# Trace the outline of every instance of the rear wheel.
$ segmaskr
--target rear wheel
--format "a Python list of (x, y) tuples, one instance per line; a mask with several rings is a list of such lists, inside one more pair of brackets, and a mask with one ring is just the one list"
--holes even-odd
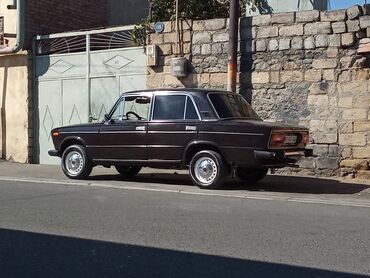
[(92, 165), (87, 155), (86, 150), (83, 146), (77, 145), (70, 146), (63, 152), (61, 164), (64, 174), (71, 179), (83, 179), (87, 178), (90, 174), (92, 170)]
[(124, 166), (118, 165), (114, 167), (116, 168), (116, 169), (120, 174), (121, 176), (130, 178), (135, 176), (141, 171), (142, 167), (138, 166)]
[(243, 181), (250, 183), (254, 183), (259, 181), (266, 177), (268, 170), (269, 169), (258, 169), (242, 168), (238, 168), (236, 171), (236, 176)]
[(214, 189), (219, 187), (223, 184), (226, 173), (227, 168), (220, 154), (216, 152), (208, 150), (204, 150), (206, 151), (201, 151), (195, 154), (191, 161), (190, 166), (190, 173), (193, 183), (200, 188), (205, 189)]

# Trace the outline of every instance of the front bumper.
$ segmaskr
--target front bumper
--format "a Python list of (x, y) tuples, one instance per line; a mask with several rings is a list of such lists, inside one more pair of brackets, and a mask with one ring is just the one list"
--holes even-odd
[(288, 166), (294, 166), (298, 161), (304, 157), (313, 157), (313, 150), (309, 149), (305, 149), (303, 150), (283, 150), (265, 151), (255, 150), (254, 155), (259, 164), (265, 167), (274, 167), (276, 168)]
[(60, 153), (58, 151), (54, 150), (49, 150), (48, 152), (49, 156), (58, 157), (60, 157)]

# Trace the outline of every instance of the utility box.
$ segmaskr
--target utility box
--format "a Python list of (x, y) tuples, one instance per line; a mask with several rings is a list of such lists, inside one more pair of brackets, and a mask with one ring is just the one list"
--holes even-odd
[(179, 77), (186, 77), (187, 75), (187, 59), (184, 57), (177, 57), (171, 59), (171, 72), (172, 76)]
[(157, 45), (153, 44), (154, 45), (148, 45), (146, 49), (147, 59), (147, 66), (157, 66), (157, 58), (158, 54)]

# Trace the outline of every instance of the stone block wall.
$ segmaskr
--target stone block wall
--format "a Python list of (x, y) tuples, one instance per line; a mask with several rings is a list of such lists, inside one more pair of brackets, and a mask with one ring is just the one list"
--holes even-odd
[[(370, 36), (370, 15), (367, 15), (368, 7), (355, 6), (349, 9), (328, 12), (310, 11), (273, 14), (240, 19), (239, 65), (238, 91), (248, 100), (263, 119), (270, 121), (286, 122), (304, 125), (311, 129), (311, 143), (309, 147), (313, 148), (315, 156), (301, 161), (301, 171), (309, 174), (354, 176), (370, 179), (370, 62), (366, 55), (358, 55), (357, 50), (361, 40)], [(189, 76), (180, 79), (170, 76), (170, 59), (178, 54), (173, 23), (166, 23), (166, 30), (164, 34), (151, 34), (148, 42), (158, 44), (160, 49), (159, 66), (148, 69), (148, 87), (194, 87), (226, 89), (227, 77), (228, 19), (215, 19), (204, 21), (183, 21), (181, 34), (183, 53), (189, 60)]]

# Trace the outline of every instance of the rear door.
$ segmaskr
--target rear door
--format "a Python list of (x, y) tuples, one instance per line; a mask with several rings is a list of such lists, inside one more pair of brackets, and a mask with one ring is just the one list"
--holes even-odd
[(154, 98), (154, 102), (152, 111), (151, 120), (148, 124), (148, 156), (149, 160), (163, 160), (176, 162), (180, 162), (182, 159), (183, 152), (186, 145), (197, 138), (200, 121), (200, 117), (193, 100), (191, 96), (183, 93), (176, 94), (164, 93), (157, 93)]

